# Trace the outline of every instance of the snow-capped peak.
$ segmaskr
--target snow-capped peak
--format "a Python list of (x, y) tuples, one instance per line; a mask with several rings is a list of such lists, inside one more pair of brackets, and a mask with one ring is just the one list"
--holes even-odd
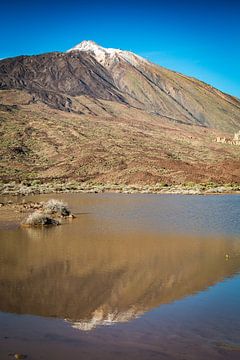
[(138, 317), (143, 314), (143, 311), (136, 311), (135, 307), (132, 307), (125, 311), (121, 312), (117, 311), (118, 310), (108, 312), (104, 312), (104, 309), (100, 307), (100, 308), (96, 309), (92, 314), (92, 318), (88, 320), (85, 320), (73, 321), (69, 319), (65, 319), (65, 321), (71, 324), (72, 328), (78, 329), (84, 331), (89, 331), (97, 327), (98, 326), (109, 326), (118, 323), (122, 323), (127, 322), (133, 319)]
[(90, 40), (85, 40), (78, 44), (74, 47), (67, 51), (68, 52), (77, 50), (82, 51), (95, 51), (100, 49), (104, 49), (101, 46), (97, 45), (94, 41)]
[(145, 62), (147, 61), (143, 58), (129, 51), (124, 51), (119, 49), (109, 48), (105, 48), (97, 44), (93, 41), (89, 40), (89, 41), (84, 40), (81, 43), (70, 49), (67, 52), (83, 51), (91, 53), (91, 55), (95, 57), (95, 59), (99, 62), (104, 66), (111, 65), (111, 61), (109, 63), (109, 60), (118, 60), (121, 58), (129, 62), (134, 65), (136, 65), (139, 61), (143, 61)]

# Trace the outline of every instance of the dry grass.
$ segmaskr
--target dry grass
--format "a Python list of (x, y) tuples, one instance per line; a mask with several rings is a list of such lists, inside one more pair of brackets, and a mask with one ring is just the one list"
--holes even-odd
[[(177, 184), (183, 184), (189, 182), (200, 183), (212, 181), (216, 183), (240, 183), (240, 156), (239, 147), (231, 145), (214, 143), (215, 137), (227, 135), (214, 130), (196, 126), (179, 124), (160, 116), (153, 116), (143, 111), (131, 108), (124, 105), (111, 102), (88, 99), (87, 106), (93, 109), (100, 116), (95, 116), (87, 114), (79, 115), (51, 109), (41, 104), (19, 105), (19, 110), (9, 111), (0, 111), (1, 122), (0, 126), (1, 136), (0, 150), (1, 162), (1, 179), (5, 181), (29, 179), (40, 179), (48, 183), (55, 179), (62, 183), (72, 179), (78, 182), (90, 182), (98, 184), (154, 184), (158, 183)], [(23, 92), (11, 91), (1, 94), (1, 101), (20, 103)], [(15, 152), (16, 148), (28, 148), (27, 152)], [(83, 96), (79, 100), (84, 105), (86, 100)], [(28, 191), (25, 186), (24, 192)]]
[(61, 223), (56, 219), (55, 219), (44, 213), (39, 211), (35, 211), (34, 213), (30, 214), (26, 220), (24, 221), (23, 225), (30, 226), (43, 226), (54, 225), (58, 225)]
[[(25, 226), (40, 226), (55, 225), (59, 225), (61, 224), (60, 219), (60, 217), (74, 217), (71, 213), (71, 212), (67, 204), (61, 201), (53, 199), (52, 199), (45, 203), (34, 204), (31, 203), (27, 208), (33, 209), (35, 209), (37, 204), (38, 210), (31, 213), (23, 223), (22, 225)], [(23, 206), (24, 210), (26, 207)]]
[(43, 207), (43, 208), (46, 213), (55, 214), (65, 217), (71, 215), (71, 212), (67, 204), (61, 201), (53, 199), (52, 199), (45, 203)]

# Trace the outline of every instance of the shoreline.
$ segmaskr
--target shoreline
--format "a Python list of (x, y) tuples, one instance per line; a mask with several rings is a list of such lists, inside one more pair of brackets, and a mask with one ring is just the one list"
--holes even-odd
[(74, 193), (111, 193), (134, 194), (161, 194), (196, 195), (206, 195), (229, 194), (240, 194), (240, 184), (223, 184), (205, 183), (199, 184), (191, 183), (180, 185), (169, 185), (165, 184), (145, 185), (134, 184), (130, 185), (118, 184), (104, 184), (82, 183), (73, 182), (63, 183), (50, 182), (48, 183), (41, 183), (34, 179), (32, 182), (25, 181), (21, 183), (12, 182), (8, 183), (0, 183), (0, 195), (3, 196), (7, 195), (16, 196), (38, 195), (45, 194)]

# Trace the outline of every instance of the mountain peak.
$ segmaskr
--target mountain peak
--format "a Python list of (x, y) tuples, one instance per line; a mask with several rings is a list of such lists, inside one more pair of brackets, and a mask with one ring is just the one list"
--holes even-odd
[(97, 61), (104, 65), (109, 65), (114, 61), (115, 63), (116, 59), (120, 58), (131, 63), (131, 64), (135, 65), (140, 61), (148, 61), (143, 58), (131, 52), (113, 48), (105, 48), (99, 45), (95, 42), (91, 40), (85, 40), (70, 49), (66, 51), (68, 52), (77, 51), (82, 51), (87, 52), (94, 56)]
[(91, 40), (83, 40), (82, 42), (78, 44), (74, 47), (67, 51), (67, 52), (75, 50), (83, 51), (87, 51), (90, 50), (90, 51), (96, 48), (103, 48), (100, 46), (95, 42)]
[(109, 55), (115, 55), (125, 52), (119, 49), (109, 48), (105, 48), (99, 45), (95, 42), (91, 40), (85, 40), (78, 44), (74, 47), (67, 51), (67, 52), (76, 51), (81, 51), (92, 52), (96, 55), (104, 55), (102, 54)]

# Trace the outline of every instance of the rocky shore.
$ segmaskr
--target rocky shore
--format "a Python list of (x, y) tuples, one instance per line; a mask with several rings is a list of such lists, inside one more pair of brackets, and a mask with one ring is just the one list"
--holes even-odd
[(32, 181), (24, 181), (20, 183), (14, 182), (4, 183), (0, 183), (0, 195), (22, 195), (22, 196), (38, 194), (65, 193), (75, 192), (82, 193), (101, 193), (108, 192), (125, 193), (129, 194), (133, 193), (166, 194), (179, 194), (200, 195), (213, 194), (236, 193), (240, 193), (240, 184), (217, 184), (209, 182), (209, 183), (191, 183), (172, 185), (159, 183), (151, 185), (135, 184), (128, 185), (124, 184), (97, 184), (88, 182), (80, 183), (74, 181), (61, 183), (57, 182), (42, 183), (36, 179)]
[(63, 219), (72, 219), (76, 217), (73, 215), (67, 204), (59, 200), (51, 199), (46, 202), (42, 201), (40, 202), (28, 201), (27, 202), (23, 196), (20, 201), (14, 202), (16, 201), (7, 200), (0, 202), (0, 219), (3, 220), (4, 218), (8, 221), (13, 219), (23, 227), (34, 227), (54, 225), (60, 225)]

